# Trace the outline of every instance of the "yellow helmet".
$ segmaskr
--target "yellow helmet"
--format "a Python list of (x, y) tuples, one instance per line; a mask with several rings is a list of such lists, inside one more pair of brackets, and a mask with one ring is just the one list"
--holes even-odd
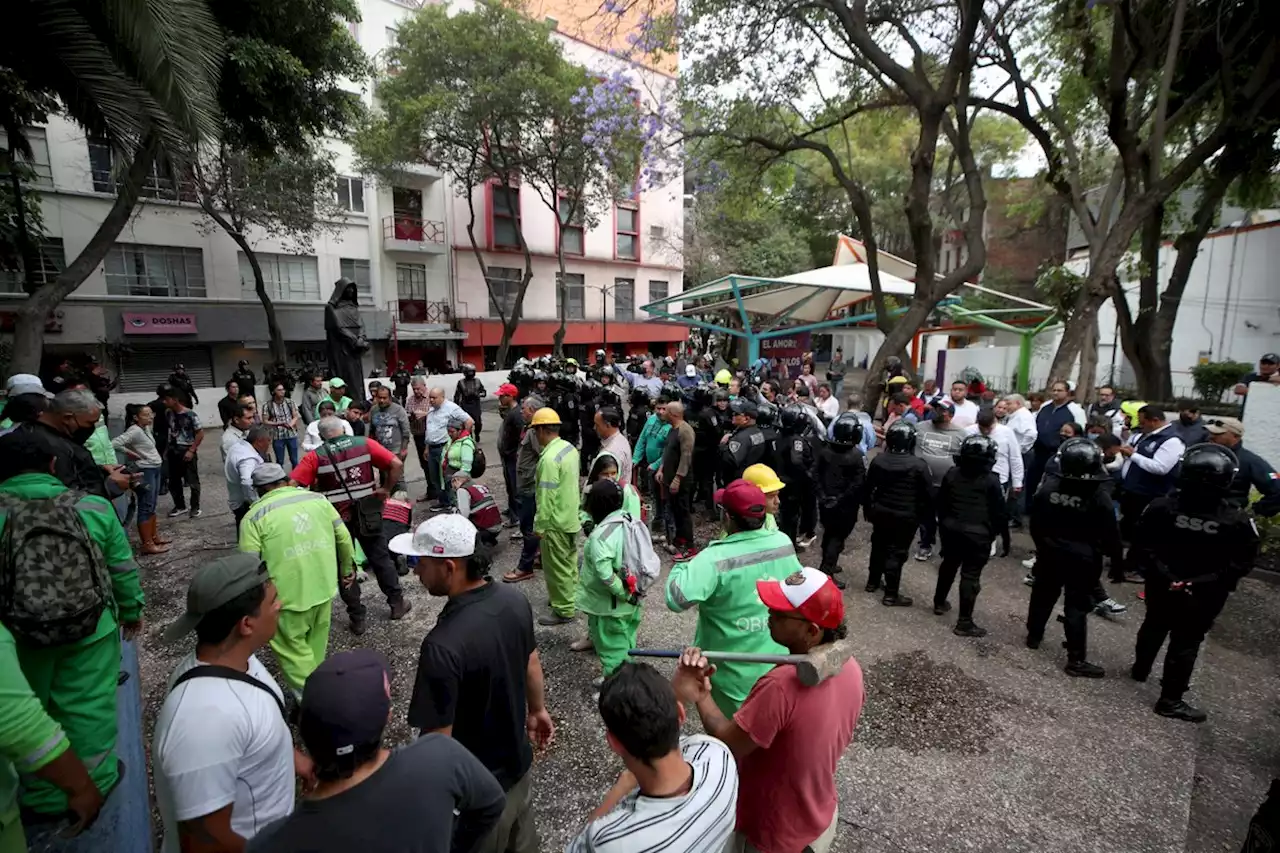
[(550, 425), (561, 425), (562, 422), (558, 413), (553, 408), (545, 407), (536, 411), (531, 421), (531, 426), (536, 427)]
[(727, 387), (731, 382), (733, 378), (731, 372), (727, 369), (722, 369), (715, 375), (714, 380), (716, 384), (722, 385)]
[(761, 489), (765, 494), (771, 494), (782, 489), (786, 486), (779, 478), (775, 471), (770, 467), (761, 463), (757, 463), (746, 468), (743, 473), (742, 478)]
[(1125, 420), (1125, 425), (1131, 429), (1137, 426), (1138, 420), (1138, 413), (1140, 409), (1147, 405), (1145, 401), (1135, 400), (1121, 402), (1120, 408)]

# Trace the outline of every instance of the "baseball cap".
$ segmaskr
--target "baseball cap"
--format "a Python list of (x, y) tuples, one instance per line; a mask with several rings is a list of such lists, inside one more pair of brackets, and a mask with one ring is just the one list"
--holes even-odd
[(45, 389), (40, 378), (32, 374), (15, 374), (6, 381), (6, 390), (9, 397), (27, 394), (37, 394), (47, 397), (55, 396)]
[(814, 624), (825, 629), (836, 629), (844, 619), (844, 602), (841, 593), (830, 576), (814, 568), (805, 567), (781, 580), (765, 579), (756, 581), (758, 595), (768, 609), (779, 612), (795, 612)]
[(758, 413), (758, 409), (755, 403), (741, 395), (731, 401), (730, 407), (733, 413), (747, 415), (752, 417), (756, 417)]
[(1244, 434), (1244, 427), (1240, 422), (1234, 421), (1214, 420), (1206, 423), (1206, 428), (1208, 432), (1214, 435), (1231, 434), (1242, 438)]
[(255, 468), (251, 475), (251, 484), (256, 487), (273, 484), (287, 479), (288, 475), (280, 464), (272, 463), (264, 463)]
[(334, 377), (329, 380), (328, 384), (332, 387), (345, 387), (346, 384), (344, 380), (339, 377)]
[(475, 552), (476, 528), (470, 521), (456, 514), (435, 516), (423, 522), (411, 533), (404, 533), (394, 536), (387, 545), (391, 551), (411, 556), (421, 556), (439, 558), (468, 557)]
[(165, 630), (162, 637), (164, 642), (174, 642), (194, 630), (204, 616), (246, 592), (267, 582), (269, 578), (266, 566), (258, 553), (236, 553), (213, 561), (197, 570), (188, 587), (186, 611)]
[(508, 383), (504, 383), (497, 388), (497, 396), (505, 396), (516, 397), (520, 395), (515, 385)]
[(685, 369), (685, 375), (691, 378), (696, 376), (697, 372), (696, 366), (692, 364), (688, 364)]
[(766, 498), (764, 492), (757, 486), (743, 479), (739, 479), (731, 482), (713, 494), (715, 504), (722, 506), (730, 513), (740, 518), (761, 519), (765, 516)]
[(951, 401), (944, 399), (940, 399), (933, 402), (932, 406), (935, 410), (940, 409), (944, 409), (954, 415), (955, 407)]
[(386, 658), (379, 652), (369, 649), (357, 649), (330, 656), (306, 678), (300, 705), (299, 731), (309, 753), (320, 762), (327, 763), (353, 753), (356, 747), (378, 743), (383, 733), (390, 713), (389, 670)]
[(1259, 361), (1262, 363), (1275, 364), (1280, 363), (1280, 356), (1275, 353), (1266, 353), (1260, 357)]

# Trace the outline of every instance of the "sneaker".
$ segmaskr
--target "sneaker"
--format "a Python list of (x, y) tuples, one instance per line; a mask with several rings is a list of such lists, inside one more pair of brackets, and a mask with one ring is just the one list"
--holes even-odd
[(524, 535), (522, 531), (517, 529), (511, 533), (510, 538), (511, 541), (521, 541), (524, 539)]
[(503, 529), (511, 529), (515, 528), (519, 526), (519, 522), (516, 520), (511, 520), (509, 519), (503, 523)]
[(1098, 679), (1105, 676), (1105, 670), (1101, 667), (1086, 661), (1071, 661), (1064, 667), (1064, 671), (1068, 676)]
[(1022, 561), (1022, 566), (1029, 571), (1036, 565), (1036, 556), (1033, 552), (1028, 558)]
[(933, 552), (931, 547), (924, 547), (922, 546), (917, 549), (915, 556), (916, 561), (926, 561), (932, 558)]
[(690, 562), (699, 552), (698, 548), (689, 547), (675, 553), (673, 558), (674, 562), (679, 563)]
[(412, 608), (411, 602), (403, 598), (390, 605), (390, 620), (397, 621), (403, 618)]
[(1033, 574), (1030, 572), (1028, 572), (1023, 579), (1023, 583), (1028, 586), (1034, 586), (1035, 579)]
[(189, 514), (189, 518), (193, 519), (199, 518), (203, 515), (202, 510), (198, 509), (192, 509)]
[(665, 544), (667, 541), (667, 537), (664, 535), (666, 534), (656, 533), (651, 534), (651, 539), (652, 543), (656, 545), (661, 544)]
[(934, 602), (933, 613), (936, 615), (942, 615), (950, 611), (952, 607), (949, 601)]
[(986, 636), (987, 631), (971, 621), (966, 622), (958, 622), (953, 629), (954, 635), (965, 637), (978, 638)]
[(670, 555), (675, 556), (680, 550), (674, 543), (668, 543), (663, 546), (663, 550)]
[(1154, 705), (1153, 709), (1158, 715), (1180, 720), (1197, 723), (1204, 722), (1207, 718), (1207, 713), (1181, 700), (1169, 700), (1162, 698)]
[(990, 550), (989, 558), (996, 558), (999, 548), (998, 541), (993, 539)]
[[(596, 678), (592, 680), (591, 686), (594, 690), (599, 691), (602, 686), (605, 678), (601, 676)], [(598, 692), (595, 694), (598, 698)]]
[(1108, 598), (1096, 604), (1094, 610), (1100, 615), (1110, 615), (1121, 614), (1127, 612), (1127, 606), (1120, 603), (1111, 598)]
[(885, 595), (882, 599), (882, 605), (889, 607), (909, 607), (913, 605), (913, 600), (910, 596), (894, 595)]
[(798, 537), (797, 545), (802, 548), (807, 548), (813, 545), (816, 538), (816, 534), (809, 534), (811, 535)]
[(171, 519), (179, 517), (187, 513), (187, 509), (184, 507), (180, 508), (176, 507), (169, 512), (167, 517)]
[(538, 618), (538, 624), (549, 627), (561, 626), (575, 622), (574, 616), (563, 616), (556, 613), (552, 612)]

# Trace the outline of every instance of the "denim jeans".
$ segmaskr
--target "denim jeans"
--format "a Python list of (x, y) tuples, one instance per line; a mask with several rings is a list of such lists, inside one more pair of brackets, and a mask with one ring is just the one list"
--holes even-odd
[(154, 517), (161, 481), (162, 467), (141, 468), (142, 484), (145, 488), (136, 492), (137, 498), (137, 522), (141, 524)]
[(272, 443), (274, 458), (277, 464), (283, 465), (286, 450), (290, 460), (290, 468), (296, 467), (298, 463), (298, 458), (299, 450), (297, 436), (284, 439), (274, 439)]

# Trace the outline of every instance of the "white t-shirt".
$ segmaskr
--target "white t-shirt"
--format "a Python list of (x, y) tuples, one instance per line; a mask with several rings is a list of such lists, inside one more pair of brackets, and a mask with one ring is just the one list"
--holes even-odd
[[(322, 444), (319, 434), (319, 420), (317, 419), (308, 424), (302, 443), (302, 448), (303, 452), (308, 452), (317, 448)], [(350, 424), (345, 418), (341, 418), (341, 422), (345, 435), (350, 436), (354, 434)]]
[(818, 409), (827, 420), (829, 422), (834, 420), (839, 415), (840, 411), (839, 401), (833, 396), (823, 400), (819, 400), (817, 404)]
[(680, 738), (682, 757), (693, 767), (693, 784), (689, 793), (679, 797), (653, 798), (643, 796), (638, 788), (625, 796), (613, 810), (589, 824), (566, 848), (566, 853), (622, 853), (645, 850), (681, 853), (720, 853), (731, 838), (736, 821), (738, 775), (736, 762), (725, 743), (705, 735)]
[(979, 406), (971, 400), (964, 400), (958, 403), (948, 398), (955, 408), (955, 412), (952, 421), (955, 426), (962, 427), (967, 427), (976, 423), (976, 419), (979, 412)]
[[(164, 826), (162, 853), (179, 853), (178, 822), (201, 817), (232, 804), (231, 829), (247, 840), (271, 822), (286, 817), (293, 812), (295, 791), (292, 737), (276, 702), (258, 687), (230, 679), (203, 677), (189, 680), (168, 692), (157, 719), (151, 747), (157, 802)], [(262, 682), (283, 701), (280, 688), (255, 656), (249, 657), (247, 674)], [(199, 664), (192, 651), (177, 664), (168, 684)]]

